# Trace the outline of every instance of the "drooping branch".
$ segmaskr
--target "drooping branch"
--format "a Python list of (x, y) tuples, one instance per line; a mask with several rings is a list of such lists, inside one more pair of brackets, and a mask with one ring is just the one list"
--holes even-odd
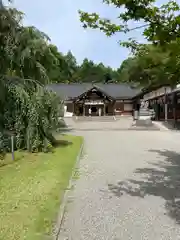
[[(119, 19), (119, 24), (113, 23), (110, 19), (106, 19), (102, 18), (96, 13), (90, 13), (79, 11), (80, 16), (80, 20), (83, 24), (83, 28), (88, 28), (99, 29), (104, 32), (107, 36), (111, 36), (116, 33), (121, 32), (126, 33), (140, 28), (144, 28), (143, 34), (146, 39), (150, 41), (164, 43), (171, 41), (180, 36), (180, 18), (179, 14), (180, 8), (176, 1), (170, 1), (166, 4), (164, 4), (159, 8), (153, 5), (154, 1), (148, 0), (128, 0), (130, 1), (122, 0), (103, 0), (103, 3), (110, 5), (111, 4), (120, 9), (124, 8), (123, 12), (116, 17)], [(129, 21), (140, 22), (145, 22), (141, 26), (132, 28), (128, 26)]]

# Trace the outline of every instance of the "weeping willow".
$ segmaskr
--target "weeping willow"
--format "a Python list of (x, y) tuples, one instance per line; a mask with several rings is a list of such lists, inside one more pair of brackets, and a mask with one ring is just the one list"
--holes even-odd
[[(0, 152), (1, 156), (5, 153), (10, 150), (10, 136), (12, 133), (15, 137), (15, 149), (25, 149), (31, 152), (40, 151), (48, 151), (56, 142), (53, 136), (53, 132), (58, 128), (59, 122), (58, 120), (62, 113), (62, 102), (55, 94), (44, 87), (46, 76), (45, 69), (41, 63), (39, 58), (40, 54), (45, 47), (45, 42), (40, 34), (32, 28), (33, 33), (38, 33), (41, 44), (36, 45), (29, 40), (24, 33), (29, 33), (23, 27), (21, 23), (22, 15), (15, 9), (7, 9), (2, 6), (2, 1), (0, 1)], [(27, 55), (23, 54), (22, 57), (22, 50), (23, 46), (28, 47)], [(44, 82), (38, 82), (43, 79)], [(37, 43), (37, 38), (36, 36), (35, 41)], [(35, 81), (33, 77), (37, 77)], [(28, 45), (29, 41), (31, 44)]]
[(3, 89), (3, 97), (0, 102), (0, 148), (1, 154), (10, 150), (9, 133), (15, 135), (15, 147), (18, 149), (25, 149), (31, 152), (40, 151), (47, 151), (57, 142), (53, 136), (53, 132), (59, 127), (59, 117), (62, 112), (62, 104), (59, 98), (56, 94), (48, 90), (35, 81), (31, 80), (27, 80), (15, 77), (1, 76), (0, 78), (1, 92)]

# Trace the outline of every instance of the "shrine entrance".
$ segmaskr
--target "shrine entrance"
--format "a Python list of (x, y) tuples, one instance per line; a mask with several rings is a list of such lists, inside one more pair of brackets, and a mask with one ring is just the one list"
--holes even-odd
[(85, 101), (84, 103), (85, 115), (88, 116), (101, 116), (105, 115), (105, 105), (106, 103), (102, 101)]
[(96, 106), (92, 106), (91, 109), (92, 115), (97, 115), (98, 113), (98, 108)]
[(74, 104), (75, 110), (75, 114), (78, 116), (101, 116), (108, 115), (108, 109), (112, 110), (113, 112), (114, 100), (110, 97), (108, 96), (96, 87), (93, 87), (93, 88), (79, 96), (75, 101)]

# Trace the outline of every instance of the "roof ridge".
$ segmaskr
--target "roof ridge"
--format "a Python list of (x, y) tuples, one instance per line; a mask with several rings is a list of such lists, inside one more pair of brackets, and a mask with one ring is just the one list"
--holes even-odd
[(131, 98), (135, 96), (139, 93), (140, 89), (138, 88), (134, 88), (130, 85), (126, 83), (108, 83), (110, 84), (97, 83), (91, 84), (93, 83), (84, 83), (86, 84), (80, 83), (69, 83), (71, 84), (63, 83), (53, 83), (55, 84), (50, 84), (46, 86), (48, 87), (56, 92), (60, 95), (64, 97), (76, 97), (89, 90), (93, 89), (93, 87), (100, 91), (105, 92), (103, 93), (114, 98), (119, 98), (123, 97)]

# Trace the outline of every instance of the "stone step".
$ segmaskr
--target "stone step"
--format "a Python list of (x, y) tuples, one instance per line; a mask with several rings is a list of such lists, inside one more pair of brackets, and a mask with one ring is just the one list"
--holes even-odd
[(145, 109), (140, 109), (139, 112), (142, 113), (149, 113), (151, 112)]
[(139, 114), (141, 116), (151, 116), (153, 113), (151, 110), (145, 109), (140, 109)]
[(84, 116), (80, 116), (78, 117), (74, 117), (72, 118), (76, 121), (93, 121), (97, 122), (95, 121), (102, 122), (107, 122), (111, 121), (110, 122), (115, 120), (116, 119), (112, 116), (100, 116), (102, 117), (96, 116), (90, 116), (92, 117), (87, 116), (86, 118), (86, 116), (82, 117)]
[(142, 127), (148, 126), (152, 126), (153, 124), (151, 120), (152, 119), (145, 119), (147, 120), (142, 119), (138, 119), (137, 121), (136, 119), (135, 125), (138, 126), (144, 126)]

